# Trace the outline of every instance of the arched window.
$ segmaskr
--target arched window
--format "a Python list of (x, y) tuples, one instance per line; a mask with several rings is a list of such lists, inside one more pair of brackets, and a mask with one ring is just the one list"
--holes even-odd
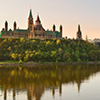
[(36, 36), (37, 36), (36, 32), (35, 35)]
[(42, 34), (43, 36), (44, 38), (44, 33)]
[(38, 35), (41, 36), (41, 34)]

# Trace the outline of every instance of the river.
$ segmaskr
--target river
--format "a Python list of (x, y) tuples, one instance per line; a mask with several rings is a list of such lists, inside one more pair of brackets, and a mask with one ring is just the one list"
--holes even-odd
[(100, 100), (100, 65), (67, 65), (65, 66), (44, 66), (28, 67), (24, 67), (18, 66), (14, 67), (10, 67), (4, 66), (6, 67), (0, 67), (0, 100)]

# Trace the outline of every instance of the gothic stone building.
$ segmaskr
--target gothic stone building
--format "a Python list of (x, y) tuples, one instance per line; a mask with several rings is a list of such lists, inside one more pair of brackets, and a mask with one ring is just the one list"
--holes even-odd
[(39, 15), (38, 15), (36, 20), (34, 24), (32, 13), (31, 9), (30, 12), (28, 20), (28, 28), (26, 29), (20, 29), (18, 28), (17, 30), (17, 24), (15, 21), (13, 25), (13, 30), (9, 29), (8, 31), (8, 23), (6, 20), (5, 25), (5, 29), (4, 27), (0, 33), (0, 37), (3, 38), (32, 38), (45, 39), (46, 38), (51, 39), (58, 38), (62, 38), (62, 25), (60, 25), (59, 31), (56, 31), (56, 28), (54, 24), (53, 27), (52, 31), (48, 30), (45, 30), (42, 25), (41, 22), (40, 17), (39, 19)]

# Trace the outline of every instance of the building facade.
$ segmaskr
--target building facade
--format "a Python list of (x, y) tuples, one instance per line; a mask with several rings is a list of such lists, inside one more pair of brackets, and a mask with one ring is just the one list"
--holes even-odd
[(34, 20), (32, 15), (32, 11), (30, 8), (30, 11), (28, 21), (28, 28), (26, 29), (21, 29), (17, 28), (17, 24), (15, 21), (13, 25), (13, 30), (11, 29), (8, 30), (8, 23), (6, 20), (5, 24), (5, 28), (2, 29), (0, 33), (0, 37), (3, 38), (31, 38), (44, 39), (48, 38), (49, 39), (53, 39), (56, 38), (54, 39), (58, 38), (62, 38), (62, 25), (60, 25), (59, 31), (56, 31), (56, 27), (57, 26), (53, 25), (53, 29), (51, 31), (49, 30), (45, 30), (42, 25), (41, 22), (39, 15), (37, 15), (37, 18), (34, 24)]

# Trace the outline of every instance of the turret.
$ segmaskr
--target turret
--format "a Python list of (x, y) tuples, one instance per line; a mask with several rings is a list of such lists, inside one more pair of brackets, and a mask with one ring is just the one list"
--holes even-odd
[(32, 10), (30, 8), (30, 11), (28, 21), (28, 29), (30, 30), (28, 34), (28, 38), (33, 38), (34, 36), (34, 25), (33, 21)]
[(55, 33), (56, 28), (54, 24), (53, 26), (53, 30)]
[(62, 25), (60, 25), (60, 38), (62, 38)]
[(35, 22), (35, 27), (34, 25), (35, 29), (36, 30), (41, 30), (45, 31), (43, 27), (42, 26), (41, 21), (39, 15), (37, 15), (37, 18)]
[(9, 31), (8, 30), (8, 22), (6, 20), (5, 25), (5, 32)]
[(78, 25), (77, 37), (76, 35), (77, 39), (82, 39), (82, 34), (80, 29), (80, 25)]
[(38, 14), (37, 16), (37, 20), (36, 18), (35, 24), (41, 24), (40, 18)]
[(78, 25), (78, 31), (80, 31), (80, 25)]
[(14, 22), (14, 24), (13, 28), (14, 26), (13, 31), (15, 31), (17, 26), (16, 22)]

